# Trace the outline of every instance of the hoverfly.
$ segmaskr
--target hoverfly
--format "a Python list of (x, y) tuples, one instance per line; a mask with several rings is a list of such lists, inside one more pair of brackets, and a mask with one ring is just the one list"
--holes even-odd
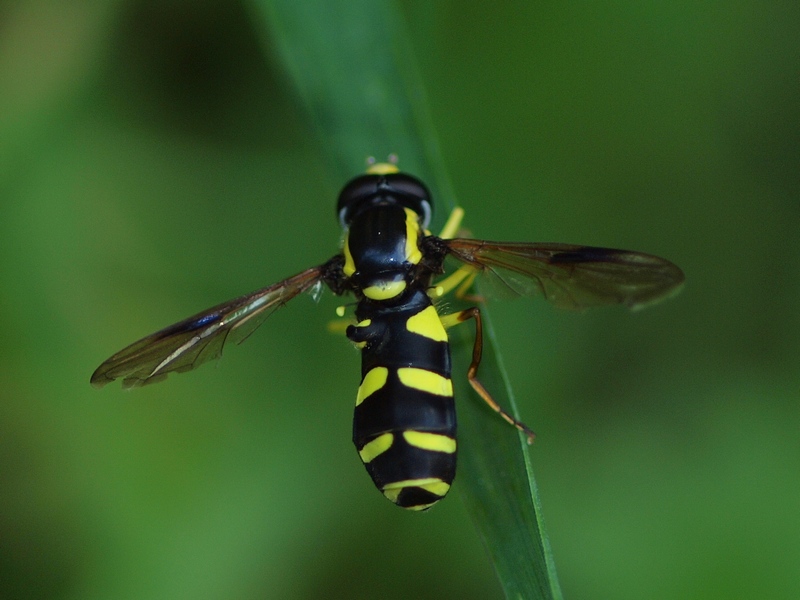
[[(220, 356), (227, 341), (243, 341), (274, 311), (302, 293), (326, 286), (338, 295), (351, 293), (356, 297), (355, 323), (348, 326), (345, 334), (362, 352), (362, 376), (356, 399), (353, 432), (355, 447), (378, 489), (391, 501), (410, 510), (426, 510), (446, 495), (456, 474), (456, 421), (447, 328), (473, 318), (476, 328), (472, 359), (467, 374), (470, 384), (490, 407), (533, 441), (533, 431), (501, 408), (476, 377), (482, 350), (481, 310), (475, 306), (449, 314), (439, 314), (435, 301), (452, 289), (463, 295), (477, 276), (489, 276), (514, 295), (540, 295), (557, 306), (576, 309), (619, 303), (635, 309), (674, 294), (683, 282), (683, 271), (667, 260), (643, 253), (559, 243), (506, 243), (454, 237), (464, 211), (456, 209), (439, 237), (427, 231), (433, 206), (427, 186), (390, 163), (377, 163), (345, 185), (338, 198), (337, 211), (344, 238), (340, 252), (324, 263), (262, 289), (208, 309), (131, 344), (102, 363), (90, 378), (96, 388), (120, 378), (125, 389), (163, 380), (169, 373), (187, 371)], [(435, 284), (433, 278), (443, 274), (446, 256), (460, 261), (461, 267)]]

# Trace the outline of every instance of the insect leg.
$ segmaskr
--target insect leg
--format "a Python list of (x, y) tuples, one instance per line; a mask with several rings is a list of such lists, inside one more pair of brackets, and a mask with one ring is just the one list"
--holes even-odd
[(460, 299), (465, 299), (475, 301), (474, 297), (467, 296), (466, 292), (471, 286), (474, 280), (477, 275), (477, 271), (472, 267), (468, 265), (462, 265), (461, 267), (434, 285), (428, 292), (432, 298), (439, 298), (456, 288), (456, 297)]
[(352, 320), (343, 318), (342, 318), (329, 321), (326, 326), (327, 331), (335, 335), (345, 335), (347, 330), (348, 326), (352, 324)]
[(476, 332), (471, 363), (467, 372), (467, 377), (470, 384), (486, 403), (506, 421), (527, 436), (529, 444), (533, 442), (535, 434), (529, 427), (509, 414), (500, 406), (477, 378), (477, 370), (481, 361), (483, 344), (482, 321), (480, 311), (476, 306), (452, 314), (440, 316), (441, 321), (446, 328), (462, 323), (469, 319), (474, 319), (476, 324)]
[(336, 308), (336, 314), (338, 318), (328, 322), (326, 328), (329, 333), (340, 335), (345, 335), (349, 325), (353, 324), (354, 320), (345, 316), (348, 306), (346, 305), (341, 305)]
[(445, 239), (450, 239), (454, 237), (458, 231), (464, 216), (464, 210), (460, 207), (455, 207), (451, 213), (444, 227), (438, 237)]

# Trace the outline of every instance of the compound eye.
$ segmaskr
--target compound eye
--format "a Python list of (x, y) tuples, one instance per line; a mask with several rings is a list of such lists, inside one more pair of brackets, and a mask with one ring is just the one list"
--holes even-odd
[(425, 185), (419, 180), (412, 176), (402, 173), (386, 175), (386, 184), (401, 203), (420, 215), (422, 222), (422, 227), (426, 229), (428, 227), (431, 217), (431, 196), (429, 191)]
[(424, 184), (412, 176), (401, 173), (391, 173), (389, 174), (369, 174), (358, 176), (347, 183), (341, 192), (337, 204), (337, 212), (342, 229), (348, 227), (352, 221), (353, 217), (365, 207), (377, 201), (389, 201), (397, 203), (412, 210), (420, 216), (423, 228), (427, 228), (431, 217), (431, 206), (430, 193)]
[(360, 204), (363, 199), (377, 195), (379, 183), (384, 177), (377, 175), (368, 174), (359, 176), (349, 181), (341, 191), (337, 204), (337, 214), (339, 218), (340, 224), (343, 228), (348, 225), (351, 217), (350, 209), (354, 208)]
[(386, 183), (391, 190), (404, 196), (414, 197), (428, 200), (430, 196), (428, 189), (421, 181), (412, 176), (402, 173), (392, 174), (386, 176)]

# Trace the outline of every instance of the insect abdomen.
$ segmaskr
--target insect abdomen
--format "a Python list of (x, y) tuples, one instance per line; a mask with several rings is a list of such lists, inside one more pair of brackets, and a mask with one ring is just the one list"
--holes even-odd
[(450, 370), (450, 359), (446, 333), (427, 295), (421, 292), (418, 298), (404, 306), (403, 310), (357, 310), (360, 323), (348, 330), (348, 337), (362, 347), (362, 381), (358, 392), (355, 411), (353, 439), (360, 456), (378, 489), (389, 499), (405, 509), (424, 510), (440, 500), (448, 491), (455, 475), (456, 459), (456, 421)]

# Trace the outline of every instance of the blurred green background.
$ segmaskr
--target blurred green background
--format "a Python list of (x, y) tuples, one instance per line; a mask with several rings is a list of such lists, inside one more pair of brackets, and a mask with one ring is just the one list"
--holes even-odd
[[(427, 515), (409, 514), (392, 507), (374, 489), (350, 443), (351, 411), (359, 376), (358, 353), (324, 329), (338, 301), (300, 298), (219, 363), (135, 392), (90, 388), (88, 378), (99, 362), (135, 339), (205, 308), (317, 264), (336, 252), (339, 236), (333, 205), (340, 187), (274, 56), (268, 54), (245, 2), (25, 1), (0, 3), (0, 492), (0, 598), (499, 598), (502, 594), (457, 492)], [(583, 314), (558, 312), (542, 302), (494, 303), (492, 317), (524, 419), (540, 434), (531, 453), (562, 588), (567, 598), (797, 598), (800, 594), (800, 123), (800, 3), (787, 1), (502, 3), (409, 1), (402, 4), (450, 174), (474, 235), (491, 239), (572, 242), (640, 250), (668, 257), (686, 270), (687, 286), (678, 298), (638, 314), (611, 308)]]

